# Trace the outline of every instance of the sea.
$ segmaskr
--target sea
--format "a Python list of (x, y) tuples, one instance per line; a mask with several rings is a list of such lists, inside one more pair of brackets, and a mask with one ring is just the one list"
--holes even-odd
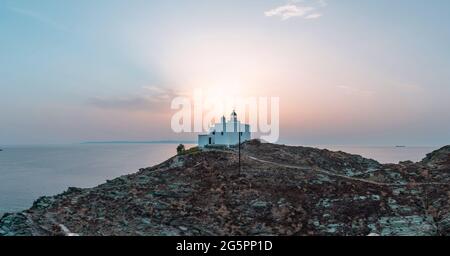
[[(116, 143), (98, 144), (92, 143), (90, 144), (55, 145), (9, 146), (0, 146), (4, 150), (0, 152), (0, 216), (7, 212), (16, 212), (29, 208), (36, 199), (42, 196), (49, 196), (58, 194), (70, 187), (90, 188), (100, 184), (106, 181), (120, 176), (137, 172), (141, 168), (149, 167), (162, 162), (175, 155), (177, 144), (140, 144)], [(382, 163), (396, 163), (407, 160), (418, 161), (424, 158), (426, 154), (438, 148), (436, 147), (374, 147), (352, 146), (316, 146), (320, 148), (325, 148), (336, 151), (342, 151), (355, 154), (374, 159)], [(194, 146), (187, 144), (187, 148)]]

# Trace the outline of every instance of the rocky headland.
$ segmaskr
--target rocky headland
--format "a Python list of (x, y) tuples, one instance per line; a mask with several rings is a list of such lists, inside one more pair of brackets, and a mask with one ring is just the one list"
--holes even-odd
[(241, 170), (238, 165), (237, 150), (213, 149), (202, 151), (194, 149), (174, 157), (154, 167), (142, 169), (134, 174), (120, 177), (93, 188), (84, 189), (70, 188), (64, 193), (51, 197), (43, 197), (37, 200), (30, 209), (17, 213), (5, 214), (0, 220), (0, 235), (50, 236), (61, 235), (105, 236), (112, 235), (150, 236), (195, 235), (353, 235), (357, 236), (378, 235), (386, 236), (395, 235), (450, 235), (450, 145), (429, 154), (420, 162), (402, 162), (398, 164), (383, 164), (355, 155), (311, 148), (267, 144), (254, 140), (242, 145)]

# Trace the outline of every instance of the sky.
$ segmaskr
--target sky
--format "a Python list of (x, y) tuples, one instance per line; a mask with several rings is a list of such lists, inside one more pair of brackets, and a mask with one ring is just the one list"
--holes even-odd
[(195, 134), (176, 134), (171, 130), (170, 121), (174, 112), (170, 107), (171, 98), (188, 93), (196, 88), (221, 88), (238, 91), (243, 96), (275, 96), (280, 98), (280, 143), (316, 145), (417, 145), (438, 146), (450, 143), (450, 0), (291, 0), (178, 0), (127, 0), (1, 0), (0, 5), (0, 145), (74, 143), (86, 141), (127, 140), (196, 139)]

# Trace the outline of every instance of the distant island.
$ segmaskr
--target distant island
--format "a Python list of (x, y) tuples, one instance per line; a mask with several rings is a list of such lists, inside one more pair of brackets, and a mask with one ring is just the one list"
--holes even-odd
[(184, 140), (161, 140), (157, 141), (91, 141), (83, 142), (80, 144), (194, 144), (198, 143), (196, 141)]
[(62, 194), (39, 198), (31, 208), (22, 212), (5, 214), (0, 219), (0, 236), (59, 236), (109, 236), (113, 235), (148, 236), (250, 235), (311, 236), (321, 235), (340, 236), (450, 236), (450, 202), (448, 192), (450, 188), (450, 145), (428, 154), (421, 162), (402, 162), (398, 164), (382, 164), (358, 155), (306, 147), (297, 147), (264, 143), (254, 139), (241, 145), (241, 159), (236, 148), (192, 148), (188, 150), (180, 149), (177, 155), (158, 165), (142, 169), (137, 173), (116, 178), (96, 187), (87, 189), (70, 188)]

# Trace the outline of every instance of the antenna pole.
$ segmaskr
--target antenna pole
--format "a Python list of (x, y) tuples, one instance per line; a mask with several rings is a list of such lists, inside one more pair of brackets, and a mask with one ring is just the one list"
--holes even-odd
[(238, 152), (239, 156), (239, 177), (241, 174), (241, 136), (240, 127), (240, 123), (239, 126), (239, 134), (238, 132), (239, 140), (238, 151), (239, 153)]

